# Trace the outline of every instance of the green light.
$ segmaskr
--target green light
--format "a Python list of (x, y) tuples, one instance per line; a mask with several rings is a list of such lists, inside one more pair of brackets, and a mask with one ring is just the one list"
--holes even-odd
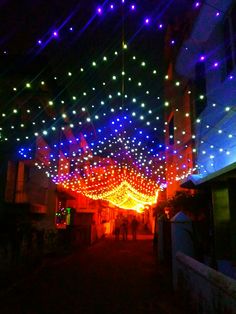
[(145, 67), (147, 65), (145, 64), (147, 63), (143, 62), (142, 61), (141, 66)]
[(26, 83), (26, 88), (31, 88), (31, 84), (30, 83)]
[(94, 60), (92, 63), (92, 66), (96, 67), (96, 62)]

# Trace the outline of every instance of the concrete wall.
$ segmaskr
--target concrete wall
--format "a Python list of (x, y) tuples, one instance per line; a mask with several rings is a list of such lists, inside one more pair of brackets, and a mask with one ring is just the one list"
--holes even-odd
[(231, 314), (236, 313), (236, 281), (199, 262), (192, 258), (180, 252), (178, 252), (176, 256), (177, 270), (177, 292), (183, 304), (186, 305), (186, 309), (191, 309), (191, 312), (195, 314)]

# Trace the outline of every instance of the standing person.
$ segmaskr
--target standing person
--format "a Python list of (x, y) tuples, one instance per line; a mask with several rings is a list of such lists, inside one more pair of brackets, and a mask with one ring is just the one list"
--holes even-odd
[(115, 235), (115, 239), (118, 240), (119, 240), (120, 231), (121, 223), (120, 218), (117, 214), (115, 221), (115, 229), (114, 231)]
[(121, 227), (122, 236), (123, 240), (127, 240), (128, 234), (128, 220), (125, 216), (122, 220)]
[(134, 216), (131, 222), (131, 229), (133, 240), (136, 240), (137, 236), (137, 233), (138, 223), (139, 225), (138, 221), (135, 216)]

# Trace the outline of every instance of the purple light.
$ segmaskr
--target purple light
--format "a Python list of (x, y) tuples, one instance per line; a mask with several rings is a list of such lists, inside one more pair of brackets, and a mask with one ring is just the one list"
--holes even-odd
[(232, 80), (234, 78), (233, 75), (230, 75), (229, 79)]
[(159, 26), (159, 29), (161, 29), (163, 28), (163, 24), (159, 24), (158, 28)]
[(218, 67), (219, 65), (218, 61), (217, 63), (216, 61), (214, 64), (214, 67)]
[(200, 2), (196, 2), (195, 4), (195, 8), (198, 8), (200, 6)]
[(149, 24), (150, 23), (150, 19), (148, 18), (145, 19), (145, 24)]
[(73, 31), (73, 27), (70, 27), (69, 30), (72, 31)]
[(111, 10), (115, 9), (114, 8), (114, 4), (111, 4), (110, 7)]
[(101, 15), (102, 13), (102, 8), (100, 7), (97, 8), (97, 13)]
[(136, 7), (135, 6), (133, 3), (131, 6), (131, 10), (133, 10), (134, 11)]
[(42, 41), (40, 40), (39, 39), (37, 43), (40, 45), (42, 44)]
[(171, 45), (174, 45), (175, 44), (175, 40), (171, 40)]
[(58, 37), (58, 32), (56, 31), (54, 31), (53, 34), (54, 37)]
[(205, 56), (203, 54), (200, 58), (200, 61), (204, 61), (205, 60)]
[(216, 16), (217, 18), (220, 14), (218, 11), (216, 14)]

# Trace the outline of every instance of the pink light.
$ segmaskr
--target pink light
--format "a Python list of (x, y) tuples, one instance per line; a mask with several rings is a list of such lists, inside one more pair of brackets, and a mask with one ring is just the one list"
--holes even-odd
[(205, 60), (205, 56), (203, 54), (200, 58), (200, 61), (204, 61)]
[(102, 13), (102, 8), (100, 7), (97, 8), (97, 13), (101, 15)]
[(163, 24), (159, 24), (158, 28), (159, 26), (159, 29), (161, 29), (163, 28)]
[(195, 8), (198, 8), (200, 6), (200, 2), (196, 2), (195, 4)]
[(218, 61), (217, 63), (216, 61), (214, 64), (214, 67), (218, 67), (219, 65)]

